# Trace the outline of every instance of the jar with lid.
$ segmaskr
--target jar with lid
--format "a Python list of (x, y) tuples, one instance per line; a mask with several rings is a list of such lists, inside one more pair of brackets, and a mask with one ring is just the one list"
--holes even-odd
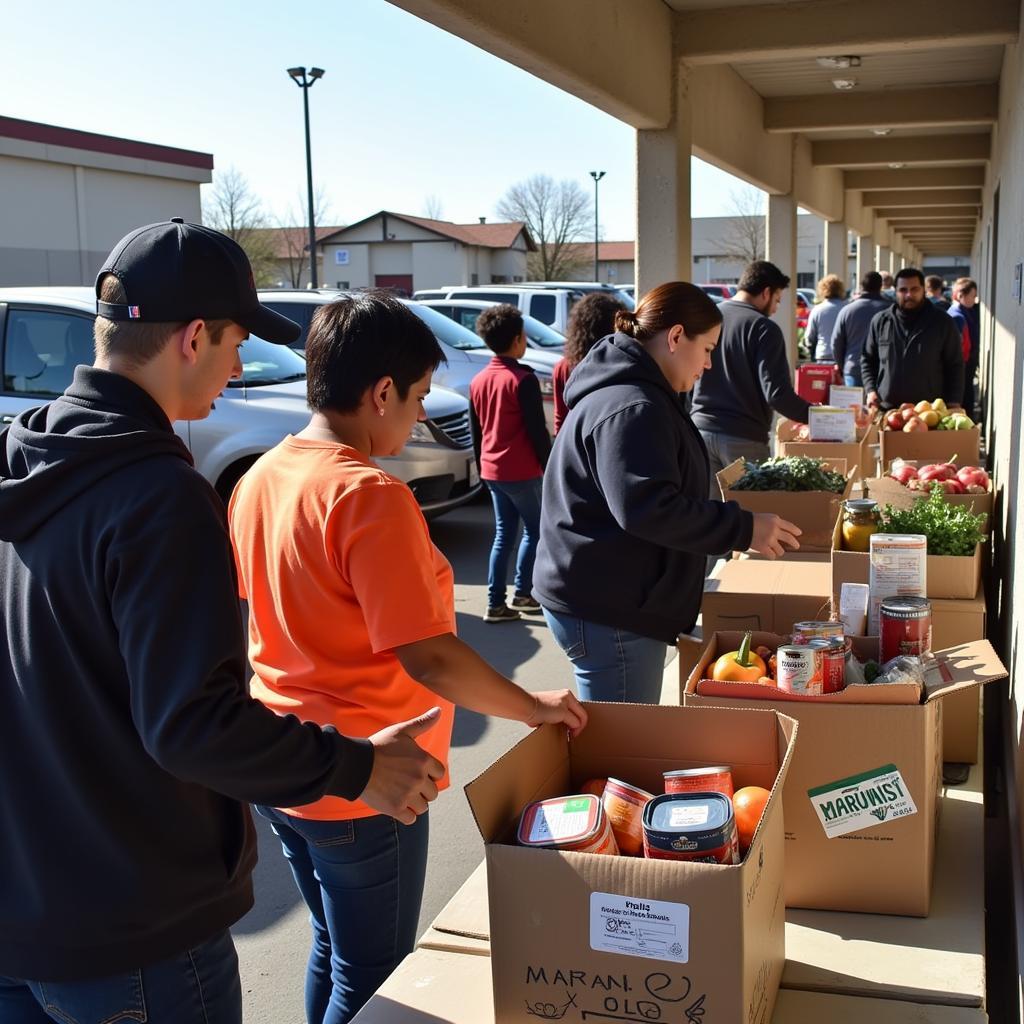
[(870, 499), (851, 499), (843, 502), (843, 512), (841, 528), (844, 549), (849, 551), (868, 552), (870, 548), (870, 536), (880, 530), (879, 510), (877, 501)]

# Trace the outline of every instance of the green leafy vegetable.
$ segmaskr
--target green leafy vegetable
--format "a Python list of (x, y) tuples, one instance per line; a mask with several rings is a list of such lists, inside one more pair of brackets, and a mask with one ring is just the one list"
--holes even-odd
[(942, 487), (936, 482), (927, 498), (919, 498), (909, 509), (898, 509), (890, 505), (881, 511), (880, 532), (899, 534), (918, 534), (927, 537), (927, 551), (929, 555), (972, 556), (977, 545), (985, 540), (983, 529), (986, 517), (982, 515), (974, 515), (968, 506), (950, 504), (944, 500)]
[(864, 669), (865, 679), (868, 684), (873, 683), (881, 673), (881, 668), (877, 661), (870, 660), (864, 663)]
[(730, 487), (734, 490), (759, 491), (787, 491), (792, 492), (815, 491), (827, 491), (841, 494), (845, 491), (847, 482), (842, 474), (828, 469), (824, 460), (806, 457), (778, 457), (769, 459), (760, 464), (747, 461), (743, 476)]

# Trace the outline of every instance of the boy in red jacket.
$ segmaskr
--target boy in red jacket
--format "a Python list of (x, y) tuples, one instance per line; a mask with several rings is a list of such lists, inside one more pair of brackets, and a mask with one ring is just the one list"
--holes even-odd
[[(488, 605), (483, 621), (493, 623), (518, 620), (521, 612), (540, 612), (540, 606), (532, 596), (532, 575), (539, 535), (542, 479), (550, 448), (539, 384), (533, 370), (518, 361), (528, 347), (522, 315), (515, 306), (500, 303), (484, 311), (477, 320), (476, 331), (496, 356), (472, 381), (470, 391), (473, 427), (480, 458), (480, 475), (490, 492), (495, 512), (495, 535), (490, 554), (488, 572)], [(524, 530), (517, 555), (512, 606), (505, 604), (508, 562), (521, 520)]]

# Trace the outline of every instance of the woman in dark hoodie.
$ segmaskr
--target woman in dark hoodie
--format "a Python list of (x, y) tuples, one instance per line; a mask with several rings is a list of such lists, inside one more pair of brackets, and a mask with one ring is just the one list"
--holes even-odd
[(723, 321), (716, 305), (701, 289), (684, 281), (661, 285), (644, 296), (635, 311), (617, 313), (615, 333), (599, 342), (574, 371), (564, 396), (572, 413), (557, 436), (544, 480), (540, 542), (534, 575), (534, 590), (556, 639), (573, 664), (579, 694), (582, 699), (658, 703), (667, 646), (694, 626), (701, 605), (706, 557), (751, 548), (771, 558), (798, 547), (799, 528), (773, 514), (749, 513), (733, 502), (708, 501), (710, 469), (705, 445), (689, 418), (681, 397), (710, 366)]

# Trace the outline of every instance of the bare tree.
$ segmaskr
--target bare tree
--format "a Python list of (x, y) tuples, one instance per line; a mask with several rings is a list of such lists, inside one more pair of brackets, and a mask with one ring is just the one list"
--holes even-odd
[[(309, 258), (308, 243), (308, 202), (305, 194), (300, 194), (286, 212), (286, 219), (274, 218), (281, 242), (282, 261), (286, 269), (290, 285), (294, 288), (302, 287), (304, 274), (308, 275)], [(322, 227), (330, 224), (334, 216), (329, 205), (323, 185), (317, 187), (314, 196), (314, 221), (317, 226)]]
[(528, 276), (532, 279), (547, 280), (562, 280), (587, 261), (581, 257), (579, 241), (589, 237), (592, 230), (593, 209), (588, 192), (577, 182), (570, 180), (557, 181), (547, 175), (535, 175), (525, 181), (511, 186), (496, 206), (498, 215), (508, 220), (524, 222), (538, 247), (538, 252), (528, 254), (527, 261)]
[(430, 194), (425, 199), (423, 205), (423, 216), (430, 219), (437, 220), (444, 220), (444, 211), (443, 204), (439, 196), (435, 194)]
[(722, 256), (744, 264), (765, 259), (765, 219), (763, 193), (751, 186), (730, 191), (730, 204), (732, 211), (729, 224), (722, 236), (712, 240), (713, 244), (720, 247)]
[(237, 242), (246, 253), (252, 266), (254, 281), (258, 287), (274, 284), (276, 276), (276, 263), (273, 243), (266, 230), (266, 219), (260, 199), (253, 193), (245, 176), (236, 167), (229, 167), (226, 171), (215, 174), (211, 189), (204, 198), (203, 207), (204, 223), (226, 234)]

